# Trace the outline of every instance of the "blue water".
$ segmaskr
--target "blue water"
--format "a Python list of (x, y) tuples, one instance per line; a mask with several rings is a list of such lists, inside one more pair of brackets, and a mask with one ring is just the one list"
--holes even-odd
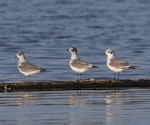
[(83, 77), (83, 79), (88, 79), (92, 78), (99, 79), (109, 79), (113, 78), (113, 73), (106, 67), (106, 57), (104, 53), (107, 48), (112, 48), (115, 52), (117, 57), (127, 61), (133, 65), (138, 66), (138, 69), (125, 71), (121, 74), (120, 79), (145, 78), (149, 78), (150, 70), (149, 71), (150, 53), (150, 12), (150, 1), (138, 0), (111, 0), (113, 1), (105, 0), (40, 0), (32, 0), (28, 1), (24, 0), (1, 0), (0, 3), (0, 57), (0, 81), (23, 81), (23, 75), (18, 72), (17, 65), (18, 60), (14, 58), (18, 51), (24, 51), (27, 60), (42, 68), (46, 68), (52, 72), (34, 75), (31, 80), (41, 81), (46, 80), (73, 80), (77, 78), (71, 70), (68, 64), (70, 56), (70, 53), (66, 52), (67, 49), (73, 46), (78, 49), (78, 53), (80, 58), (100, 67), (99, 69), (88, 71)]
[(150, 102), (149, 95), (150, 89), (126, 89), (122, 90), (82, 90), (81, 92), (73, 91), (48, 91), (22, 92), (18, 92), (0, 93), (0, 121), (1, 125), (60, 125), (149, 125), (150, 123), (149, 119), (150, 113)]
[[(8, 82), (21, 81), (23, 80), (23, 75), (18, 72), (17, 65), (18, 60), (14, 58), (18, 51), (22, 51), (25, 53), (27, 60), (35, 64), (40, 67), (48, 69), (50, 72), (35, 75), (29, 80), (38, 81), (52, 80), (56, 81), (63, 80), (73, 80), (77, 78), (71, 70), (68, 64), (69, 63), (70, 53), (66, 52), (67, 49), (73, 46), (78, 49), (78, 53), (80, 58), (100, 67), (99, 69), (94, 69), (84, 74), (82, 79), (88, 79), (92, 78), (99, 79), (113, 79), (113, 73), (106, 67), (106, 57), (104, 53), (106, 49), (110, 48), (114, 50), (117, 57), (127, 61), (138, 67), (136, 70), (129, 70), (122, 73), (121, 72), (120, 79), (149, 78), (150, 74), (150, 33), (150, 0), (0, 0), (0, 81)], [(89, 90), (75, 91), (43, 91), (21, 92), (0, 92), (0, 124), (3, 125), (59, 125), (101, 125), (149, 125), (150, 108), (149, 89), (139, 89), (109, 90)]]

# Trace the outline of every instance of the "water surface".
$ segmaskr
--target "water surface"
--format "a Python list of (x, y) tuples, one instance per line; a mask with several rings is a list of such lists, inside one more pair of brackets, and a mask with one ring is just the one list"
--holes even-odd
[(150, 7), (150, 1), (136, 0), (114, 0), (110, 1), (106, 0), (44, 0), (32, 0), (28, 1), (24, 0), (1, 0), (0, 3), (0, 57), (0, 81), (22, 81), (23, 77), (17, 70), (17, 59), (13, 59), (18, 51), (24, 51), (27, 59), (33, 63), (40, 67), (46, 68), (52, 72), (34, 75), (32, 80), (73, 80), (76, 78), (74, 74), (70, 69), (68, 64), (70, 55), (66, 50), (72, 46), (77, 47), (79, 56), (80, 58), (100, 67), (100, 69), (92, 70), (84, 75), (83, 79), (95, 78), (98, 79), (104, 78), (111, 79), (113, 76), (112, 72), (107, 69), (106, 62), (106, 57), (104, 53), (107, 48), (111, 48), (116, 52), (116, 56), (129, 62), (134, 65), (139, 66), (138, 69), (130, 71), (125, 71), (120, 77), (121, 79), (142, 78), (149, 78), (150, 70), (149, 71), (150, 53), (149, 51), (150, 47)]
[(32, 124), (41, 125), (64, 125), (95, 125), (99, 124), (104, 125), (130, 125), (128, 124), (137, 125), (146, 125), (150, 124), (149, 118), (150, 114), (150, 102), (149, 95), (150, 89), (125, 89), (123, 90), (93, 90), (71, 91), (45, 91), (23, 92), (8, 92), (0, 94), (0, 121), (1, 125), (34, 125)]
[[(34, 75), (31, 80), (35, 81), (54, 80), (72, 80), (77, 79), (75, 75), (70, 69), (68, 64), (70, 55), (66, 50), (72, 46), (77, 47), (79, 56), (80, 58), (100, 67), (100, 69), (92, 70), (84, 74), (83, 79), (95, 78), (96, 79), (109, 79), (113, 78), (113, 73), (107, 69), (106, 62), (106, 57), (104, 53), (107, 48), (111, 48), (116, 52), (116, 56), (127, 61), (136, 66), (140, 66), (135, 70), (124, 71), (120, 76), (121, 79), (144, 78), (149, 78), (150, 72), (150, 68), (149, 64), (150, 60), (150, 8), (150, 1), (148, 0), (96, 0), (29, 0), (1, 0), (0, 3), (0, 67), (0, 81), (8, 82), (9, 81), (22, 81), (24, 76), (17, 71), (17, 59), (13, 59), (18, 51), (24, 51), (27, 60), (35, 64), (40, 67), (48, 69), (50, 72)], [(10, 92), (0, 93), (0, 124), (3, 125), (51, 125), (96, 125), (94, 124), (103, 125), (149, 125), (150, 108), (149, 89), (125, 89), (120, 91), (108, 90), (92, 90), (72, 91), (43, 91), (21, 92)]]

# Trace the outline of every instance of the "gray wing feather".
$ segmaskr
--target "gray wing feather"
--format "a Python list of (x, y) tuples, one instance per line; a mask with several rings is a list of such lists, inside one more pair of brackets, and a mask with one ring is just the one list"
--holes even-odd
[(118, 68), (125, 68), (130, 67), (129, 63), (116, 58), (113, 58), (112, 60), (111, 58), (110, 65), (111, 66)]
[(72, 60), (74, 61), (70, 64), (73, 66), (79, 68), (83, 68), (92, 67), (92, 65), (86, 62), (79, 59), (75, 59), (77, 60)]
[(28, 62), (25, 62), (23, 63), (18, 67), (23, 71), (35, 71), (40, 70), (38, 67)]

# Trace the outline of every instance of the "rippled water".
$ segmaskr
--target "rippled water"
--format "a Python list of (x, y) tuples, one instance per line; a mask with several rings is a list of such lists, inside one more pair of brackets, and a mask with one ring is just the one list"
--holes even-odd
[[(71, 54), (65, 51), (72, 46), (77, 47), (80, 58), (88, 61), (100, 67), (100, 69), (92, 70), (86, 73), (83, 77), (83, 79), (95, 78), (100, 79), (106, 78), (110, 80), (113, 76), (112, 72), (107, 69), (106, 64), (106, 56), (103, 54), (108, 47), (116, 51), (116, 56), (128, 61), (133, 65), (140, 66), (135, 70), (123, 72), (120, 77), (122, 79), (141, 78), (149, 78), (150, 72), (150, 68), (149, 64), (150, 60), (150, 8), (150, 0), (29, 0), (0, 0), (0, 73), (0, 81), (22, 81), (23, 77), (17, 70), (17, 59), (13, 59), (18, 51), (24, 51), (28, 60), (40, 67), (46, 68), (52, 72), (38, 74), (32, 77), (32, 80), (73, 80), (76, 78), (74, 74), (70, 69), (68, 65), (70, 55)], [(149, 124), (150, 108), (149, 89), (129, 89), (116, 91), (110, 90), (91, 90), (73, 91), (52, 91), (16, 92), (0, 93), (0, 124), (3, 125), (42, 125), (47, 125), (51, 124), (56, 125), (62, 124), (67, 125), (92, 125), (96, 124), (115, 125), (141, 125), (145, 125)]]
[(82, 90), (81, 92), (73, 91), (48, 91), (22, 92), (18, 92), (0, 93), (0, 121), (1, 125), (34, 125), (32, 124), (41, 125), (73, 125), (95, 125), (99, 124), (104, 125), (147, 125), (150, 123), (149, 119), (150, 113), (150, 100), (149, 95), (150, 89), (126, 89), (122, 90)]
[(18, 51), (24, 51), (28, 60), (40, 67), (46, 68), (52, 72), (34, 75), (31, 80), (72, 80), (76, 78), (68, 65), (70, 54), (65, 50), (73, 46), (77, 47), (80, 58), (88, 61), (100, 67), (100, 69), (90, 71), (85, 74), (83, 79), (96, 78), (100, 79), (105, 78), (111, 79), (113, 76), (112, 72), (107, 69), (106, 64), (106, 57), (103, 52), (108, 48), (112, 48), (116, 52), (116, 56), (128, 61), (132, 64), (138, 66), (138, 69), (130, 71), (125, 71), (120, 77), (121, 79), (140, 78), (148, 78), (150, 73), (149, 67), (150, 55), (149, 49), (150, 49), (150, 0), (111, 0), (113, 1), (105, 0), (32, 0), (28, 1), (24, 0), (1, 0), (0, 3), (0, 57), (0, 81), (21, 81), (23, 76), (17, 71), (17, 61), (14, 57)]

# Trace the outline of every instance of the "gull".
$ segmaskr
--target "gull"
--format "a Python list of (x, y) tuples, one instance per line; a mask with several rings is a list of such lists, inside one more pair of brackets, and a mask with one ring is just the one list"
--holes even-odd
[(89, 69), (94, 68), (99, 68), (97, 66), (93, 66), (93, 65), (85, 61), (79, 59), (77, 53), (77, 49), (75, 47), (72, 47), (66, 51), (69, 51), (71, 53), (71, 57), (69, 63), (70, 67), (73, 71), (77, 73), (77, 78), (79, 73), (80, 77), (80, 81), (81, 79), (81, 77), (82, 73), (87, 72)]
[(28, 76), (31, 76), (40, 72), (45, 72), (48, 70), (40, 68), (39, 68), (35, 65), (27, 61), (26, 60), (25, 56), (23, 52), (18, 52), (16, 55), (17, 58), (19, 58), (18, 63), (18, 69), (21, 73), (25, 75), (25, 79), (27, 75)]
[(115, 58), (115, 56), (114, 51), (110, 49), (107, 49), (105, 52), (105, 53), (107, 56), (107, 66), (110, 70), (114, 72), (114, 80), (115, 78), (116, 73), (118, 73), (118, 81), (119, 79), (119, 73), (122, 72), (127, 69), (135, 69), (136, 67), (129, 64), (128, 62), (120, 60), (121, 59)]

